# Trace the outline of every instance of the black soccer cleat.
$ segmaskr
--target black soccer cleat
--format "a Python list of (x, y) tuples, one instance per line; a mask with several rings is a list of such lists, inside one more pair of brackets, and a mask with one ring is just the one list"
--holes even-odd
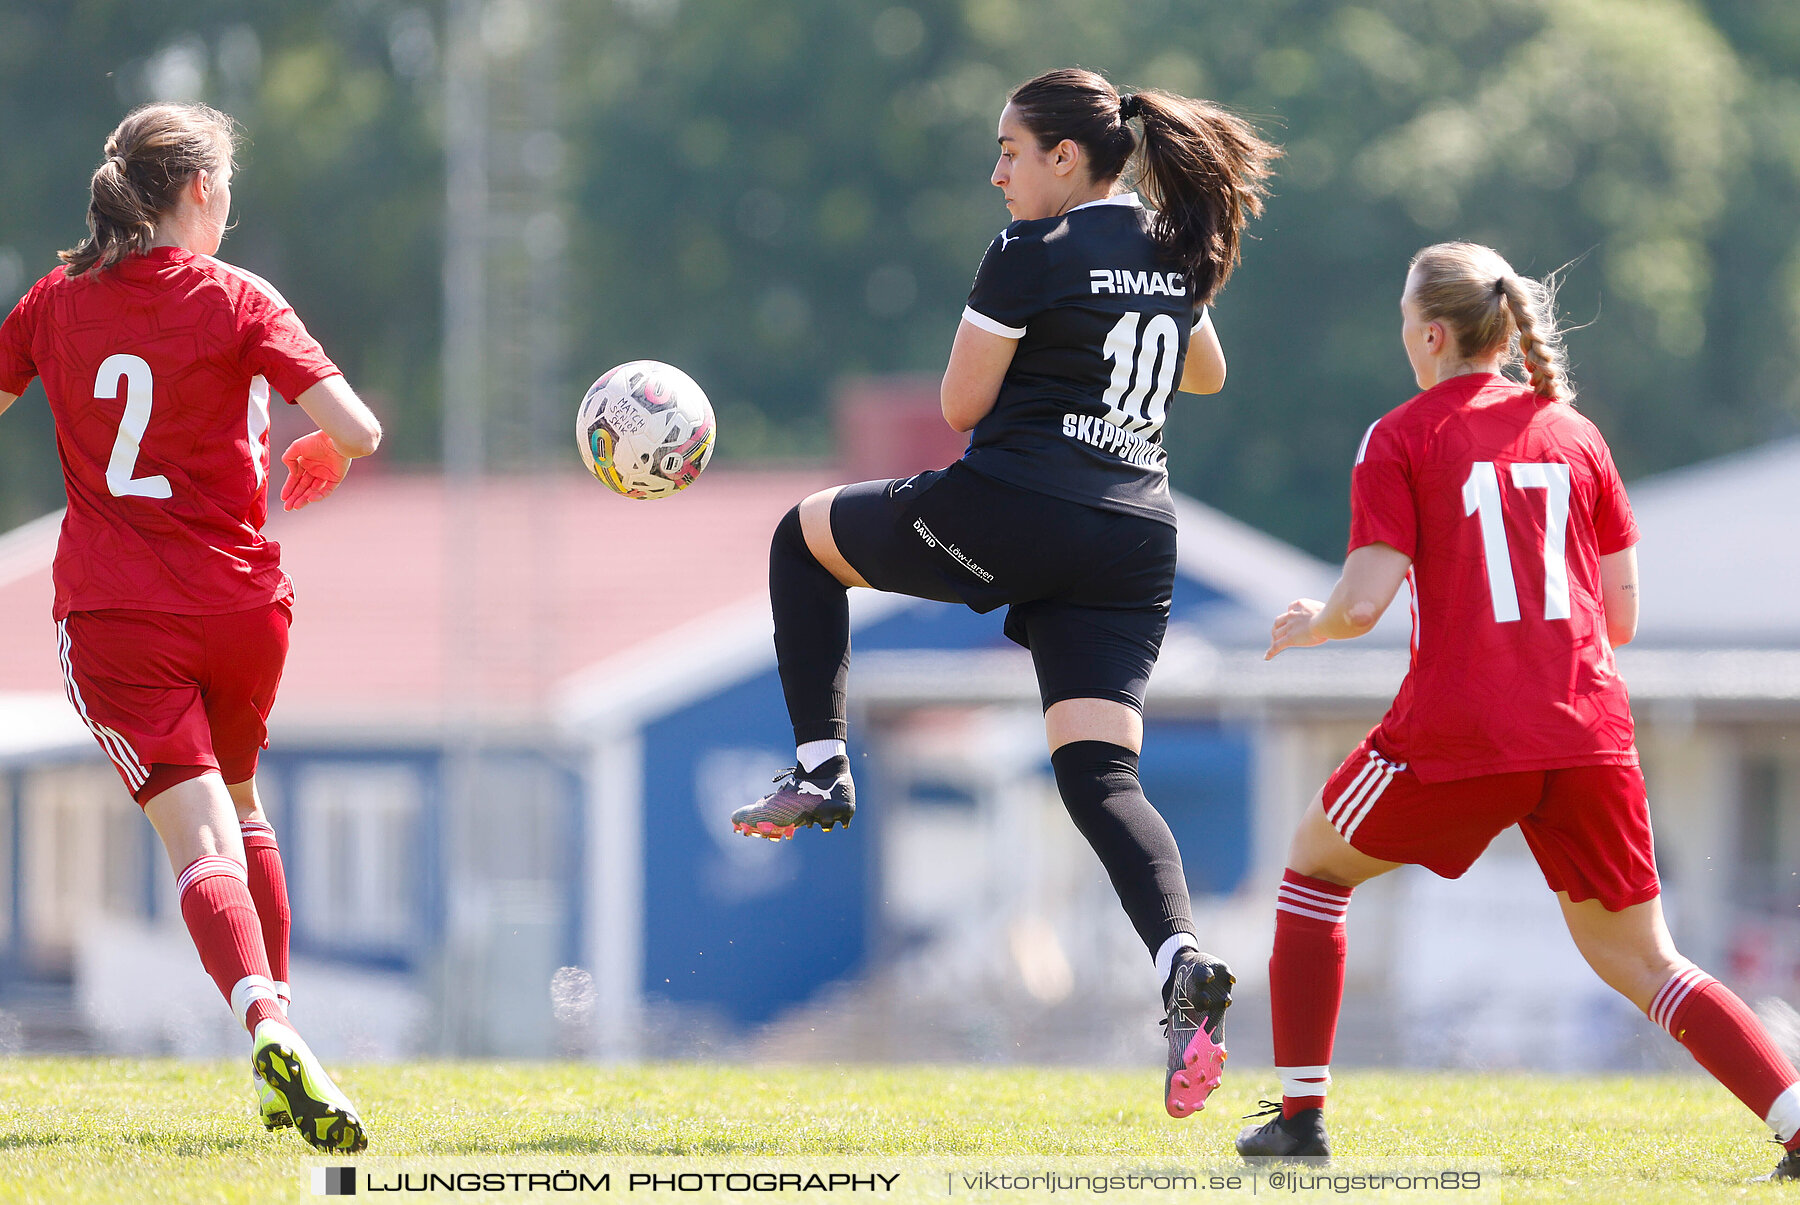
[(731, 821), (733, 829), (741, 834), (775, 840), (791, 838), (799, 827), (816, 826), (827, 833), (839, 824), (848, 827), (855, 810), (854, 786), (845, 756), (834, 756), (810, 772), (802, 772), (798, 766), (790, 767), (772, 780), (778, 785), (775, 791), (734, 812)]
[(1789, 1180), (1800, 1180), (1800, 1150), (1788, 1150), (1772, 1171), (1764, 1176), (1757, 1177), (1751, 1182), (1765, 1182)]
[(1260, 1111), (1246, 1117), (1275, 1116), (1263, 1125), (1246, 1127), (1235, 1140), (1236, 1151), (1247, 1160), (1287, 1160), (1307, 1158), (1329, 1158), (1330, 1150), (1321, 1108), (1300, 1110), (1291, 1118), (1283, 1117), (1281, 1103), (1264, 1100)]
[(1209, 1093), (1219, 1085), (1227, 1052), (1222, 1043), (1224, 1011), (1229, 1007), (1231, 987), (1236, 982), (1225, 963), (1188, 947), (1179, 952), (1166, 991), (1164, 1025), (1169, 1044), (1165, 1086), (1165, 1108), (1171, 1116), (1182, 1119), (1203, 1108)]

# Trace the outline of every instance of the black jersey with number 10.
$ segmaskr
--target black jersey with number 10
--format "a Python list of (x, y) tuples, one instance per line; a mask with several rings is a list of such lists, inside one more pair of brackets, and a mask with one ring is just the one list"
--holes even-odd
[(1151, 215), (1133, 194), (1123, 194), (1077, 207), (1057, 217), (1012, 223), (991, 243), (978, 271), (963, 318), (983, 330), (1019, 341), (992, 410), (976, 425), (963, 463), (989, 477), (1035, 491), (1099, 507), (1174, 522), (1161, 434), (1169, 403), (1181, 377), (1190, 333), (1204, 316), (1183, 273), (1167, 266), (1150, 234)]

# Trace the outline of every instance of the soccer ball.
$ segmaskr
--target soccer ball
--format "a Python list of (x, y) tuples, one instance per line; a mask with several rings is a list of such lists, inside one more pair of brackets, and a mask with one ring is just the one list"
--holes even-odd
[(587, 466), (597, 479), (619, 494), (635, 500), (668, 497), (696, 481), (711, 457), (717, 423), (705, 393), (687, 374), (670, 365), (648, 359), (621, 364), (601, 376), (587, 391), (577, 414), (576, 438)]

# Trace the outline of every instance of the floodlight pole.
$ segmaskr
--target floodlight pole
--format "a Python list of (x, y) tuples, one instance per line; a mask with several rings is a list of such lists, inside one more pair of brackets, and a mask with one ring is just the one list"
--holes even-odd
[(443, 370), (443, 465), (452, 492), (479, 479), (484, 455), (483, 405), (485, 264), (488, 223), (486, 56), (481, 41), (481, 0), (450, 0), (448, 7), (444, 81), (446, 172), (445, 244), (443, 263), (444, 317)]
[(442, 1052), (463, 1053), (468, 1016), (454, 987), (458, 944), (450, 890), (459, 871), (455, 832), (476, 788), (480, 737), (479, 633), (474, 605), (478, 573), (475, 544), (485, 452), (486, 318), (485, 307), (489, 218), (487, 57), (482, 38), (483, 0), (448, 0), (443, 54), (446, 183), (443, 273), (442, 424), (444, 574), (442, 581), (441, 781), (435, 817), (439, 875), (434, 900), (442, 927), (435, 937), (437, 1045)]
[[(546, 705), (566, 668), (558, 662), (559, 558), (565, 543), (554, 471), (575, 461), (567, 418), (575, 409), (566, 380), (564, 148), (559, 117), (562, 0), (446, 0), (443, 109), (446, 169), (442, 375), (444, 520), (441, 860), (447, 878), (437, 894), (447, 921), (436, 960), (451, 978), (482, 942), (466, 929), (476, 907), (450, 908), (452, 893), (484, 851), (464, 848), (472, 828), (462, 821), (490, 803), (477, 794), (492, 790), (492, 759), (483, 759), (499, 710), (495, 690), (522, 668), (537, 702)], [(484, 998), (439, 984), (442, 1048), (459, 1052), (484, 1045), (494, 1034)], [(511, 582), (506, 649), (485, 641), (477, 617), (481, 596), (495, 589), (479, 573), (498, 551), (530, 566), (523, 581)], [(528, 507), (523, 528), (505, 526), (517, 520), (521, 493)], [(511, 660), (503, 674), (492, 662), (503, 653)], [(583, 906), (584, 925), (599, 923)], [(516, 474), (503, 483), (494, 472)]]

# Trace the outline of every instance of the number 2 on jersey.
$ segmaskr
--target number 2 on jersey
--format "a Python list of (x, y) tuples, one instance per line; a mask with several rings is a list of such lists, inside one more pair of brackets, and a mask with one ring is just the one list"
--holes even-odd
[(1113, 365), (1110, 380), (1102, 400), (1109, 412), (1106, 420), (1128, 431), (1149, 435), (1159, 430), (1166, 419), (1167, 406), (1175, 386), (1174, 376), (1179, 350), (1179, 332), (1174, 319), (1169, 314), (1155, 314), (1143, 328), (1141, 343), (1139, 337), (1140, 312), (1126, 312), (1106, 336), (1101, 355)]
[(95, 400), (116, 400), (121, 379), (126, 383), (126, 404), (105, 474), (109, 490), (114, 497), (171, 498), (172, 492), (167, 476), (155, 475), (139, 478), (134, 476), (136, 463), (151, 414), (153, 395), (153, 381), (150, 366), (139, 356), (114, 353), (101, 364), (94, 386)]
[[(1521, 614), (1506, 534), (1499, 479), (1494, 462), (1475, 462), (1461, 491), (1466, 515), (1478, 516), (1494, 618), (1499, 623), (1519, 621)], [(1543, 489), (1546, 493), (1546, 521), (1543, 553), (1545, 581), (1544, 619), (1567, 620), (1571, 615), (1568, 573), (1565, 548), (1571, 486), (1569, 465), (1561, 463), (1513, 463), (1510, 470), (1513, 486), (1519, 489)]]

